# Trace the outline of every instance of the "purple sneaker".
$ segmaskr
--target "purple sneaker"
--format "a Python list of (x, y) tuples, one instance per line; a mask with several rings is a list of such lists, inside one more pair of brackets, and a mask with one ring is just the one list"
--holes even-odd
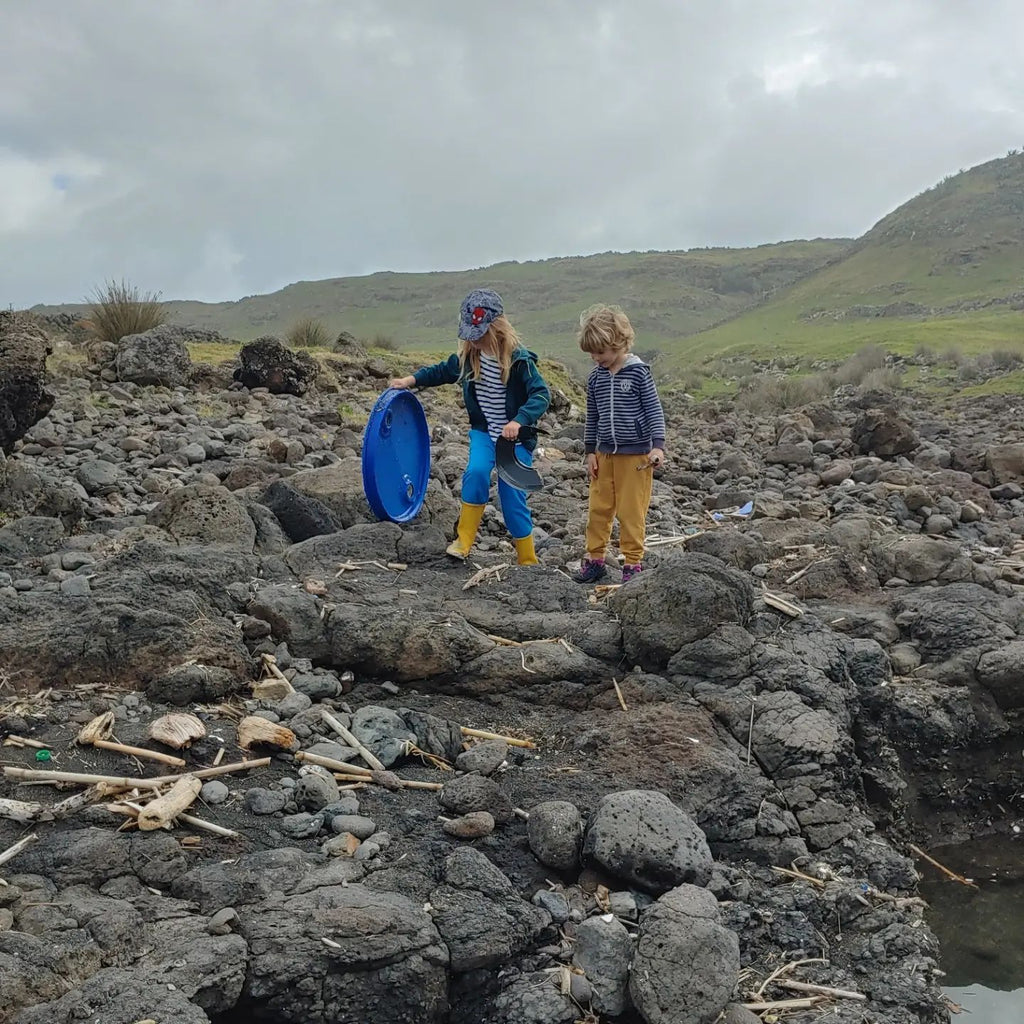
[(631, 565), (627, 564), (622, 567), (622, 583), (625, 584), (629, 582), (637, 576), (643, 571), (643, 567), (642, 563)]
[(588, 558), (584, 558), (581, 563), (580, 569), (573, 577), (574, 581), (581, 583), (596, 583), (607, 576), (607, 570), (603, 559), (593, 560)]

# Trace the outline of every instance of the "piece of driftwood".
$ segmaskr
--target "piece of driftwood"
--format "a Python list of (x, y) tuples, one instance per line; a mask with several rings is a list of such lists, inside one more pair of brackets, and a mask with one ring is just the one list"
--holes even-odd
[(915, 845), (908, 843), (908, 847), (912, 852), (921, 857), (940, 871), (951, 880), (972, 888), (979, 889), (980, 887), (971, 880), (954, 872), (936, 860), (924, 851)]
[(77, 744), (87, 746), (94, 745), (96, 741), (108, 739), (111, 733), (115, 717), (113, 711), (108, 711), (93, 718), (80, 729), (77, 738)]
[(628, 712), (628, 708), (621, 690), (620, 685), (617, 680), (613, 677), (612, 681), (615, 693), (621, 708), (624, 712)]
[(31, 747), (37, 749), (50, 749), (52, 745), (37, 740), (13, 734), (9, 734), (4, 740), (4, 746)]
[(104, 799), (111, 794), (112, 790), (108, 784), (99, 783), (91, 786), (87, 789), (66, 798), (51, 806), (44, 808), (40, 816), (40, 820), (62, 820), (76, 813), (80, 810)]
[[(376, 783), (390, 788), (382, 778), (375, 777), (377, 773), (365, 776), (339, 772), (334, 774), (335, 780), (341, 783)], [(441, 791), (444, 783), (402, 779), (398, 779), (400, 789), (416, 789), (434, 791)], [(383, 775), (397, 778), (393, 773), (384, 771)]]
[(153, 761), (174, 767), (186, 767), (186, 761), (178, 757), (160, 752), (128, 745), (105, 739), (97, 739), (92, 742), (93, 747), (124, 754), (130, 756)]
[(765, 604), (791, 617), (795, 618), (800, 617), (804, 614), (803, 610), (793, 603), (780, 596), (769, 591), (765, 590), (762, 595), (762, 599)]
[(44, 805), (37, 802), (30, 802), (4, 798), (0, 798), (0, 818), (5, 818), (23, 824), (37, 820), (44, 809)]
[(148, 728), (148, 735), (150, 739), (179, 750), (190, 746), (193, 741), (204, 738), (207, 733), (205, 724), (193, 714), (176, 712), (163, 715), (151, 722)]
[(321, 709), (321, 715), (325, 723), (337, 733), (347, 744), (357, 751), (371, 769), (381, 771), (386, 770), (382, 762), (340, 722), (325, 709)]
[(510, 568), (510, 563), (501, 563), (501, 564), (484, 567), (477, 570), (466, 582), (462, 588), (463, 592), (477, 586), (484, 580), (492, 576), (497, 577), (504, 570)]
[(38, 836), (34, 833), (26, 836), (11, 846), (6, 850), (0, 853), (0, 865), (6, 863), (15, 857), (25, 849), (38, 841)]
[[(116, 777), (82, 773), (75, 773), (56, 770), (25, 769), (6, 766), (3, 770), (5, 776), (24, 780), (54, 783), (66, 782), (87, 785), (106, 783), (119, 790), (132, 789), (137, 787), (152, 788), (174, 783), (184, 775), (179, 774), (148, 778), (142, 777)], [(201, 779), (248, 770), (269, 765), (271, 760), (269, 756), (210, 768), (193, 770), (187, 774)]]
[(240, 721), (237, 726), (237, 739), (239, 747), (246, 750), (257, 745), (269, 746), (286, 750), (290, 749), (296, 742), (295, 734), (287, 727), (257, 716), (248, 716)]
[(483, 739), (503, 740), (509, 745), (529, 749), (536, 749), (537, 745), (532, 740), (515, 738), (509, 736), (462, 726), (460, 729), (462, 735)]
[(826, 997), (822, 996), (814, 997), (750, 1002), (740, 1004), (745, 1008), (756, 1013), (779, 1010), (780, 1011), (806, 1009), (812, 1009), (826, 1001)]
[(186, 810), (197, 798), (201, 789), (201, 781), (194, 776), (186, 775), (175, 782), (169, 791), (146, 804), (140, 812), (138, 818), (138, 826), (143, 832), (160, 828), (170, 828), (175, 818)]
[(794, 991), (803, 992), (830, 997), (862, 1001), (866, 1001), (868, 997), (863, 993), (789, 979), (780, 979), (776, 984)]
[(373, 770), (331, 758), (299, 750), (295, 755), (296, 760), (325, 767), (335, 771), (350, 774), (357, 774), (367, 779), (372, 774)]

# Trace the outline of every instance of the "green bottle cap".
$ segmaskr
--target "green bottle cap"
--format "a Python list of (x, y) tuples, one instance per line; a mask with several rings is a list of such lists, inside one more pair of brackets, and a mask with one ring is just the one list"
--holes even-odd
[(46, 762), (51, 760), (51, 752), (46, 749), (40, 749), (36, 751), (35, 759), (40, 762)]

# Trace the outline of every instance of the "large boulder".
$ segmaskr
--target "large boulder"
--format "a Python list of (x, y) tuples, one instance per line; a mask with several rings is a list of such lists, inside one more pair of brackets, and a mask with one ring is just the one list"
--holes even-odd
[(234, 379), (248, 388), (266, 387), (273, 394), (304, 395), (320, 373), (319, 365), (308, 353), (293, 351), (277, 338), (265, 336), (243, 346), (239, 353), (239, 363), (233, 373)]
[(684, 884), (663, 895), (642, 918), (630, 974), (629, 989), (635, 1006), (647, 1024), (711, 1024), (716, 1021), (728, 1002), (736, 985), (740, 965), (739, 942), (736, 934), (718, 923), (718, 905), (709, 891)]
[(192, 381), (193, 365), (187, 349), (178, 332), (162, 325), (142, 333), (123, 337), (119, 343), (114, 363), (117, 380), (142, 385), (173, 387), (186, 385)]
[(14, 445), (33, 425), (48, 414), (53, 405), (54, 397), (46, 389), (46, 357), (52, 352), (49, 340), (43, 331), (25, 316), (9, 311), (0, 311), (0, 452), (12, 453)]
[(694, 821), (661, 792), (634, 790), (610, 794), (601, 800), (592, 818), (584, 841), (583, 854), (617, 877), (650, 892), (660, 893), (684, 883), (705, 885), (711, 877), (713, 862), (704, 834)]
[(245, 507), (232, 492), (220, 486), (194, 484), (179, 488), (149, 513), (146, 521), (165, 530), (180, 544), (193, 545), (236, 547), (252, 552), (256, 538), (256, 527)]
[(753, 614), (753, 591), (747, 576), (727, 566), (720, 560), (706, 554), (687, 553), (667, 556), (659, 560), (656, 566), (626, 587), (621, 588), (608, 602), (618, 616), (622, 626), (624, 647), (630, 664), (638, 664), (650, 672), (662, 669), (680, 648), (708, 636), (726, 622), (746, 626)]
[(1017, 442), (994, 446), (985, 451), (985, 464), (990, 471), (996, 484), (1015, 482), (1019, 483), (1024, 482), (1024, 443)]
[(864, 411), (857, 419), (851, 429), (851, 439), (863, 455), (873, 454), (881, 458), (889, 458), (908, 453), (918, 446), (919, 439), (911, 426), (892, 409), (880, 408), (872, 408)]

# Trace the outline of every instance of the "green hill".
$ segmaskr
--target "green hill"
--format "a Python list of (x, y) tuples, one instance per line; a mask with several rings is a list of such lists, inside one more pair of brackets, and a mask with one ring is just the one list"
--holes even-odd
[[(181, 301), (164, 302), (170, 322), (217, 330), (229, 338), (245, 341), (266, 333), (281, 336), (302, 317), (319, 317), (333, 334), (345, 330), (370, 343), (377, 335), (389, 338), (402, 348), (437, 349), (453, 344), (459, 302), (475, 286), (492, 286), (502, 294), (510, 316), (526, 342), (546, 355), (567, 356), (577, 353), (575, 335), (580, 311), (598, 301), (620, 303), (631, 313), (644, 349), (666, 349), (681, 338), (749, 308), (845, 253), (851, 240), (822, 239), (771, 244), (749, 249), (707, 249), (684, 252), (613, 253), (521, 263), (507, 262), (479, 270), (409, 274), (384, 272), (365, 276), (296, 283), (274, 293), (218, 304)], [(36, 307), (38, 312), (84, 311), (84, 306)]]
[(871, 343), (895, 352), (910, 353), (921, 345), (939, 349), (956, 346), (966, 353), (1024, 346), (1024, 154), (1013, 153), (946, 178), (884, 217), (841, 257), (750, 311), (679, 342), (669, 348), (668, 367), (682, 368), (716, 355), (789, 353), (811, 357), (841, 358)]

